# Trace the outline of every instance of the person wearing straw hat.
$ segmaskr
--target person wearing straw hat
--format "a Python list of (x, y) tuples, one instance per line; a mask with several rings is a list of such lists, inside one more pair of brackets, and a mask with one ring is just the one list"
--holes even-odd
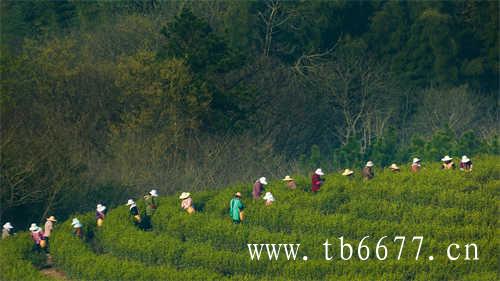
[(268, 180), (264, 177), (262, 177), (258, 179), (254, 184), (252, 193), (254, 201), (255, 200), (260, 199), (261, 194), (264, 192), (264, 186), (268, 184), (267, 181)]
[(73, 218), (71, 224), (73, 228), (73, 235), (81, 239), (83, 238), (83, 226), (80, 221), (76, 218)]
[(265, 203), (266, 206), (269, 206), (273, 204), (274, 201), (275, 203), (275, 198), (271, 192), (270, 191), (266, 192), (266, 193), (263, 198), (266, 202)]
[(374, 173), (373, 169), (374, 163), (372, 161), (368, 161), (362, 171), (362, 175), (365, 180), (369, 180), (374, 178)]
[(101, 227), (104, 221), (105, 216), (106, 206), (105, 206), (101, 204), (97, 204), (96, 211), (96, 215), (97, 226)]
[(321, 168), (318, 168), (314, 173), (311, 178), (311, 184), (312, 182), (311, 191), (314, 193), (319, 191), (324, 182), (324, 180), (321, 176), (325, 175)]
[(46, 222), (44, 228), (44, 239), (46, 242), (46, 250), (48, 253), (49, 249), (50, 236), (54, 226), (54, 223), (57, 222), (57, 221), (54, 216), (50, 216), (50, 217), (46, 219)]
[(349, 169), (345, 169), (342, 173), (341, 175), (344, 176), (349, 177), (347, 178), (352, 178), (354, 173), (355, 172)]
[(465, 155), (463, 155), (461, 159), (460, 166), (460, 170), (462, 171), (471, 172), (473, 167), (471, 159), (470, 159)]
[(420, 171), (421, 167), (421, 159), (420, 159), (416, 157), (414, 157), (412, 161), (411, 168), (411, 172), (416, 173)]
[(240, 192), (236, 192), (234, 196), (230, 202), (230, 208), (229, 213), (232, 220), (234, 224), (238, 224), (242, 222), (244, 219), (244, 211), (243, 211), (245, 207), (241, 199), (242, 196)]
[(181, 208), (187, 212), (189, 214), (191, 214), (195, 212), (194, 206), (193, 205), (193, 201), (190, 193), (188, 192), (182, 192), (182, 193), (179, 197), (180, 200), (182, 200), (181, 203)]
[(294, 179), (288, 175), (283, 179), (282, 180), (286, 182), (286, 185), (288, 188), (293, 190), (296, 189), (296, 184)]
[(394, 163), (390, 165), (389, 168), (393, 173), (395, 173), (400, 172), (400, 168)]
[(6, 239), (12, 235), (12, 229), (14, 228), (11, 224), (10, 222), (6, 222), (3, 226), (2, 231), (2, 240)]
[(440, 169), (447, 170), (451, 170), (455, 169), (455, 166), (453, 160), (452, 162), (453, 157), (452, 159), (449, 155), (446, 155), (445, 157), (440, 160), (443, 162)]
[(132, 216), (134, 224), (137, 225), (138, 225), (141, 223), (141, 219), (139, 211), (134, 200), (130, 199), (128, 199), (126, 206), (129, 206), (129, 210), (130, 216)]
[(158, 194), (156, 189), (152, 189), (148, 194), (144, 196), (144, 198), (146, 205), (146, 215), (149, 217), (151, 217), (155, 212), (158, 206), (157, 200)]
[(39, 251), (46, 246), (44, 238), (44, 234), (42, 230), (36, 223), (32, 223), (29, 229), (29, 230), (31, 233), (31, 237), (34, 243), (33, 248), (33, 250), (38, 251)]

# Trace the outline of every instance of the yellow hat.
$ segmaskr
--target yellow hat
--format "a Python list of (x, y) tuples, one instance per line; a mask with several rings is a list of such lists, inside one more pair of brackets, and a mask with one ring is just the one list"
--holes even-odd
[(295, 179), (291, 178), (288, 174), (284, 179), (281, 180), (286, 181), (292, 181)]
[(344, 176), (348, 176), (353, 174), (355, 172), (349, 169), (345, 169), (343, 173), (341, 174)]
[(192, 195), (188, 192), (184, 192), (180, 195), (179, 199), (183, 200), (184, 199), (188, 198)]
[(392, 166), (388, 167), (392, 170), (400, 170), (400, 168), (394, 163), (390, 165)]
[(242, 194), (240, 192), (237, 192), (236, 191), (235, 196), (240, 197), (242, 197)]

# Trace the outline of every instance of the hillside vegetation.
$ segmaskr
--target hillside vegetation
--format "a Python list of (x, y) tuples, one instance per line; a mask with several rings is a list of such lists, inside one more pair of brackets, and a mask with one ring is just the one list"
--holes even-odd
[[(110, 210), (103, 227), (96, 230), (93, 213), (77, 215), (84, 224), (86, 237), (83, 241), (72, 236), (70, 221), (62, 222), (56, 228), (52, 244), (52, 253), (56, 266), (74, 280), (473, 280), (495, 280), (498, 275), (498, 212), (500, 192), (499, 157), (484, 157), (476, 160), (473, 172), (441, 171), (435, 163), (427, 166), (418, 174), (412, 174), (405, 169), (396, 175), (388, 171), (377, 171), (375, 179), (367, 182), (359, 178), (349, 179), (336, 174), (326, 175), (326, 182), (318, 194), (308, 193), (309, 178), (298, 177), (298, 190), (288, 190), (280, 180), (274, 180), (267, 187), (277, 199), (274, 205), (266, 207), (263, 200), (252, 201), (250, 184), (194, 193), (193, 198), (198, 212), (191, 216), (181, 210), (176, 196), (161, 197), (158, 210), (153, 217), (154, 230), (145, 232), (132, 225), (126, 205)], [(3, 277), (9, 280), (40, 280), (27, 258), (31, 255), (27, 235), (21, 235), (0, 243), (0, 253), (10, 259), (2, 259), (2, 268), (9, 269)], [(253, 262), (248, 255), (247, 243), (300, 243), (300, 257), (307, 255), (309, 260), (288, 261), (282, 256), (276, 261), (262, 260)], [(338, 245), (334, 242), (341, 235), (356, 249), (357, 243), (365, 236), (371, 236), (365, 241), (372, 252), (368, 261), (360, 261), (356, 255), (349, 261), (340, 261)], [(477, 243), (479, 251), (479, 261), (466, 261), (462, 258), (451, 262), (446, 256), (446, 247), (452, 243), (464, 244)], [(228, 216), (228, 203), (235, 191), (242, 191), (247, 220), (241, 225), (233, 225)], [(417, 243), (407, 242), (400, 260), (395, 259), (400, 245), (391, 241), (398, 235), (408, 237), (423, 236), (424, 240), (419, 260), (415, 261)], [(377, 241), (384, 236), (388, 236), (384, 244), (388, 249), (388, 258), (382, 261), (376, 260), (373, 253)], [(333, 245), (334, 259), (326, 262), (322, 245), (327, 238)], [(432, 262), (426, 258), (430, 255), (436, 257)], [(21, 267), (25, 270), (12, 270)]]

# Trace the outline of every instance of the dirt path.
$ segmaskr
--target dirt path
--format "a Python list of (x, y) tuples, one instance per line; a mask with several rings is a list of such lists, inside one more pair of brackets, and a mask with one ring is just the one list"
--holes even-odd
[(67, 281), (69, 280), (67, 276), (61, 271), (57, 270), (56, 268), (50, 267), (51, 268), (47, 268), (40, 270), (41, 273), (46, 276), (55, 280)]

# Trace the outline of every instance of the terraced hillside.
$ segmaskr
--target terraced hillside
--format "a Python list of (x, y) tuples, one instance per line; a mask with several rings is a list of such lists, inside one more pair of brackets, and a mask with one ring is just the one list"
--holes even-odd
[[(110, 210), (103, 226), (96, 230), (93, 213), (78, 215), (85, 227), (86, 237), (83, 241), (72, 236), (70, 221), (60, 223), (56, 229), (52, 243), (52, 254), (56, 267), (65, 272), (68, 277), (75, 280), (497, 280), (499, 272), (499, 246), (498, 213), (500, 201), (500, 174), (497, 157), (484, 157), (475, 161), (474, 172), (440, 171), (436, 163), (428, 166), (418, 174), (412, 174), (405, 169), (400, 173), (394, 174), (389, 171), (376, 171), (376, 178), (366, 182), (359, 178), (349, 179), (336, 174), (326, 175), (326, 181), (318, 195), (308, 192), (309, 178), (298, 176), (298, 190), (288, 190), (280, 180), (274, 180), (266, 187), (275, 195), (277, 202), (271, 206), (265, 206), (263, 200), (255, 202), (251, 198), (251, 184), (197, 193), (193, 195), (197, 213), (189, 215), (182, 211), (177, 196), (160, 197), (159, 207), (152, 220), (153, 231), (142, 231), (133, 225), (125, 205)], [(41, 280), (31, 263), (32, 256), (27, 235), (23, 235), (1, 242), (0, 253), (11, 258), (1, 260), (3, 278), (7, 280)], [(288, 260), (282, 254), (278, 260), (270, 261), (267, 256), (259, 261), (250, 259), (247, 243), (300, 243), (299, 255), (296, 260)], [(236, 191), (242, 191), (247, 220), (241, 225), (232, 224), (228, 215), (229, 200)], [(353, 257), (347, 261), (340, 258), (340, 236), (353, 247)], [(477, 244), (479, 260), (465, 260), (465, 246), (468, 242)], [(366, 236), (363, 245), (368, 246), (370, 253), (368, 260), (359, 259), (358, 244)], [(453, 243), (460, 245), (460, 249), (452, 249), (453, 256), (461, 254), (455, 262), (447, 257), (447, 247)], [(325, 260), (324, 243), (327, 238), (331, 244), (332, 260)], [(399, 260), (400, 243), (393, 242), (396, 236), (405, 236), (407, 240)], [(419, 258), (415, 259), (419, 244), (410, 240), (415, 236), (424, 236)], [(377, 242), (386, 235), (382, 243), (387, 253), (386, 260), (379, 260), (376, 255), (384, 256), (385, 250), (380, 248), (376, 254)], [(366, 253), (366, 248), (360, 248), (362, 258)], [(139, 202), (140, 209), (144, 209), (143, 202)]]

